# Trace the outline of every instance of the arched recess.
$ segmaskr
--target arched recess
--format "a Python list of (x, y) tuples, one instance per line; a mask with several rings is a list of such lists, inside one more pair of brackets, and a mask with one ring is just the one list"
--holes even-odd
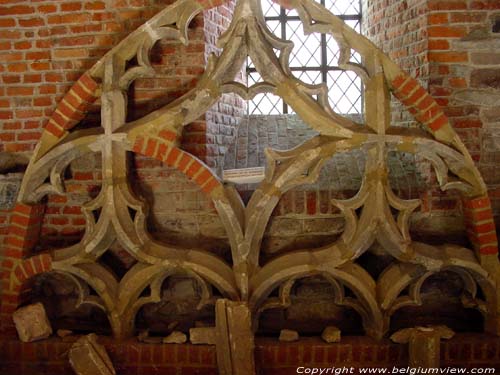
[[(217, 4), (179, 0), (151, 19), (114, 48), (83, 76), (61, 103), (48, 124), (27, 170), (19, 197), (19, 206), (29, 211), (48, 192), (64, 193), (61, 175), (68, 163), (83, 152), (101, 152), (103, 164), (103, 185), (100, 195), (86, 206), (87, 231), (79, 245), (42, 255), (51, 260), (52, 268), (92, 279), (107, 305), (115, 336), (122, 337), (132, 334), (130, 323), (121, 324), (120, 318), (131, 321), (141, 292), (152, 279), (176, 267), (195, 274), (217, 287), (230, 299), (246, 301), (254, 315), (273, 289), (291, 279), (319, 272), (342, 281), (357, 294), (363, 308), (366, 333), (381, 338), (386, 329), (377, 290), (381, 287), (354, 261), (376, 241), (397, 260), (431, 270), (462, 261), (467, 262), (465, 268), (486, 279), (489, 304), (486, 325), (488, 331), (500, 334), (499, 309), (500, 276), (496, 235), (492, 227), (491, 206), (484, 183), (470, 156), (440, 107), (418, 82), (403, 72), (370, 42), (312, 0), (292, 0), (288, 6), (296, 10), (306, 33), (316, 32), (330, 34), (341, 47), (340, 68), (354, 71), (363, 78), (365, 90), (365, 127), (360, 127), (329, 108), (326, 87), (305, 84), (291, 75), (288, 61), (291, 44), (273, 36), (265, 25), (258, 0), (239, 0), (230, 26), (219, 42), (223, 50), (219, 57), (212, 56), (196, 87), (179, 99), (133, 122), (126, 122), (126, 88), (138, 77), (150, 74), (149, 50), (158, 39), (167, 38), (187, 43), (187, 26), (196, 14)], [(234, 189), (227, 187), (201, 162), (177, 146), (182, 128), (199, 117), (225, 92), (234, 92), (247, 99), (263, 91), (280, 95), (310, 127), (320, 134), (296, 149), (280, 152), (268, 150), (266, 177), (245, 208)], [(364, 148), (368, 155), (362, 187), (352, 199), (331, 202), (344, 212), (347, 224), (341, 239), (321, 249), (306, 249), (281, 256), (265, 264), (259, 264), (259, 254), (263, 231), (280, 196), (295, 185), (316, 179), (323, 162), (339, 151)], [(146, 205), (131, 192), (125, 158), (129, 151), (152, 157), (176, 168), (194, 181), (211, 197), (229, 236), (232, 255), (231, 265), (208, 253), (194, 249), (179, 249), (152, 241), (145, 227)], [(475, 251), (464, 256), (461, 250), (451, 247), (437, 248), (412, 241), (408, 229), (408, 218), (420, 202), (399, 199), (391, 190), (387, 180), (387, 154), (390, 150), (422, 154), (433, 163), (442, 189), (454, 188), (462, 191), (469, 221), (469, 231)], [(96, 261), (117, 240), (138, 262), (121, 280), (113, 279)], [(423, 131), (411, 132), (392, 128), (390, 122), (390, 90), (405, 105), (423, 127)], [(70, 131), (87, 106), (98, 95), (102, 104), (102, 129)], [(233, 78), (249, 55), (265, 81), (247, 88)], [(8, 273), (3, 280), (9, 294), (18, 295), (17, 285)], [(20, 251), (13, 253), (11, 271), (28, 253), (22, 242)], [(349, 61), (353, 50), (363, 57), (363, 65)], [(130, 280), (138, 287), (129, 292)], [(91, 213), (100, 210), (98, 219)], [(138, 65), (128, 67), (133, 59)]]

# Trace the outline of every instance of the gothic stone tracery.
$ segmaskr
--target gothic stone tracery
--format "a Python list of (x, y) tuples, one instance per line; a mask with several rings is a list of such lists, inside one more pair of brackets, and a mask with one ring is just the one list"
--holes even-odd
[[(217, 5), (189, 0), (178, 0), (130, 35), (80, 78), (59, 104), (48, 124), (30, 162), (12, 219), (19, 237), (9, 241), (7, 250), (14, 254), (10, 274), (4, 276), (3, 292), (11, 296), (12, 303), (2, 305), (2, 314), (10, 314), (19, 304), (23, 289), (34, 275), (51, 271), (68, 275), (79, 287), (81, 304), (92, 304), (106, 312), (115, 336), (121, 338), (133, 336), (135, 315), (144, 304), (160, 301), (161, 285), (167, 277), (181, 273), (196, 279), (203, 288), (201, 304), (213, 304), (212, 286), (230, 301), (217, 303), (219, 344), (225, 347), (243, 342), (248, 347), (252, 347), (251, 328), (263, 310), (289, 305), (290, 291), (295, 281), (313, 275), (322, 275), (335, 289), (335, 302), (355, 309), (362, 317), (365, 333), (379, 339), (388, 331), (391, 315), (401, 307), (420, 303), (420, 288), (426, 279), (440, 271), (452, 271), (459, 275), (465, 286), (464, 302), (480, 310), (485, 318), (485, 330), (500, 334), (500, 273), (497, 252), (497, 242), (485, 185), (469, 154), (437, 103), (415, 80), (403, 72), (370, 42), (312, 0), (294, 0), (289, 3), (298, 13), (306, 33), (329, 33), (341, 47), (340, 68), (353, 71), (363, 79), (365, 100), (365, 127), (333, 111), (328, 103), (326, 85), (307, 85), (292, 76), (288, 63), (292, 43), (278, 39), (266, 28), (258, 0), (239, 0), (231, 25), (219, 42), (223, 52), (219, 57), (212, 56), (196, 88), (172, 103), (133, 122), (126, 122), (127, 88), (136, 78), (154, 74), (148, 57), (151, 49), (159, 39), (173, 39), (188, 44), (187, 27), (197, 13)], [(199, 117), (226, 92), (233, 92), (248, 100), (259, 93), (268, 92), (281, 96), (318, 135), (294, 149), (286, 151), (267, 150), (266, 176), (245, 207), (233, 188), (224, 185), (212, 171), (194, 156), (179, 148), (179, 136), (183, 127)], [(262, 265), (259, 255), (262, 238), (272, 212), (283, 194), (298, 185), (315, 182), (324, 163), (335, 154), (363, 148), (368, 156), (361, 189), (352, 199), (332, 201), (345, 215), (346, 224), (341, 239), (327, 246), (284, 254)], [(170, 246), (153, 240), (146, 227), (146, 204), (130, 190), (126, 159), (130, 152), (154, 158), (178, 170), (193, 181), (211, 198), (230, 239), (232, 263), (228, 264), (221, 258), (202, 250)], [(389, 152), (415, 153), (431, 162), (442, 190), (457, 189), (463, 196), (473, 250), (451, 245), (433, 246), (411, 240), (409, 229), (409, 216), (421, 203), (417, 200), (402, 200), (393, 193), (388, 183), (387, 156)], [(101, 153), (103, 180), (101, 193), (83, 208), (87, 222), (84, 238), (74, 246), (29, 257), (39, 219), (43, 214), (42, 198), (49, 193), (64, 194), (64, 171), (71, 161), (87, 153)], [(120, 280), (97, 262), (116, 240), (136, 260), (136, 264)], [(375, 280), (355, 261), (376, 241), (396, 260)], [(418, 132), (390, 126), (390, 92), (402, 102), (423, 128)], [(71, 130), (85, 115), (86, 107), (98, 98), (102, 101), (101, 127), (88, 130)], [(265, 82), (248, 87), (234, 80), (248, 55)], [(219, 359), (222, 373), (238, 372), (229, 353)], [(239, 340), (233, 314), (249, 319)], [(351, 63), (349, 59), (353, 50), (363, 56), (363, 65)], [(248, 366), (241, 374), (252, 374), (254, 366)], [(279, 297), (267, 298), (278, 287)], [(97, 296), (88, 294), (88, 285), (97, 292)], [(138, 65), (129, 68), (128, 62), (135, 59)], [(149, 286), (151, 293), (145, 297), (142, 292)], [(353, 292), (354, 297), (346, 295), (346, 287)]]

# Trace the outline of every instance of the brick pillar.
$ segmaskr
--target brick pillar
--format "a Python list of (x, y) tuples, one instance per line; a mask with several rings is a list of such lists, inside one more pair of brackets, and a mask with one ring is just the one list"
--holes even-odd
[(41, 204), (37, 205), (29, 205), (21, 203), (17, 203), (10, 218), (10, 223), (8, 229), (8, 234), (5, 238), (2, 255), (1, 274), (1, 294), (0, 319), (2, 331), (12, 327), (12, 321), (10, 317), (12, 313), (17, 307), (20, 302), (20, 295), (22, 291), (23, 282), (37, 273), (42, 272), (49, 268), (49, 258), (43, 260), (40, 258), (30, 260), (26, 263), (21, 260), (30, 255), (30, 251), (37, 243), (44, 214), (45, 205)]

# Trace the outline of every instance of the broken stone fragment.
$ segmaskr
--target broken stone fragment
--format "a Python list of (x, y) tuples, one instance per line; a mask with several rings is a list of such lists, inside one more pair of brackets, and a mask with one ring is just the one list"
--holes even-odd
[(341, 333), (340, 329), (334, 326), (329, 326), (324, 329), (324, 330), (321, 337), (325, 342), (330, 343), (340, 342), (341, 338)]
[(299, 340), (299, 336), (298, 332), (293, 330), (284, 329), (280, 331), (279, 341), (288, 342), (298, 341)]
[(216, 345), (216, 329), (213, 327), (205, 327), (203, 328), (191, 328), (189, 331), (190, 339), (191, 343), (196, 344), (201, 344)]
[(44, 308), (43, 303), (36, 303), (21, 308), (13, 313), (13, 318), (20, 340), (24, 342), (30, 342), (47, 338), (52, 334), (52, 329)]
[(432, 326), (430, 327), (419, 327), (402, 329), (391, 336), (391, 340), (394, 342), (404, 344), (409, 342), (409, 364), (411, 367), (434, 368), (438, 368), (440, 364), (440, 339), (450, 339), (455, 334), (452, 330), (445, 326)]
[(69, 352), (69, 361), (73, 369), (77, 375), (116, 375), (116, 374), (111, 361), (104, 347), (97, 343), (97, 336), (94, 334), (90, 334), (83, 337), (74, 343)]
[(58, 329), (57, 332), (56, 331), (58, 337), (63, 338), (71, 335), (74, 333), (70, 330), (62, 329)]
[(166, 344), (181, 344), (186, 343), (187, 339), (187, 336), (182, 332), (178, 331), (174, 331), (168, 336), (164, 338), (163, 339), (163, 343)]

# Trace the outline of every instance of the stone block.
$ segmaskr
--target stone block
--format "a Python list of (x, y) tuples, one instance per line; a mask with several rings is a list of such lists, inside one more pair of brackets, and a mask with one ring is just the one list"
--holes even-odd
[(292, 342), (297, 341), (299, 340), (299, 336), (298, 332), (293, 330), (284, 329), (280, 331), (279, 341), (286, 342)]
[(205, 327), (203, 328), (193, 328), (189, 329), (190, 341), (193, 344), (199, 344), (216, 345), (216, 329), (213, 327)]
[(111, 361), (104, 347), (97, 342), (97, 336), (94, 334), (90, 334), (83, 337), (74, 343), (69, 352), (69, 361), (73, 369), (77, 375), (116, 375), (116, 374)]
[(168, 336), (164, 338), (163, 339), (163, 343), (166, 344), (181, 344), (186, 343), (187, 339), (187, 336), (182, 332), (178, 331), (174, 331)]
[(329, 326), (324, 329), (324, 330), (321, 337), (324, 341), (328, 343), (340, 342), (341, 338), (341, 333), (340, 329), (334, 326)]
[(52, 334), (52, 329), (44, 308), (43, 303), (36, 303), (21, 308), (14, 312), (13, 318), (20, 340), (24, 342), (30, 342), (47, 338)]
[(480, 69), (474, 70), (471, 74), (471, 86), (478, 88), (489, 88), (500, 89), (500, 69), (487, 68), (489, 69)]
[(13, 208), (15, 204), (22, 180), (23, 174), (17, 173), (13, 173), (5, 175), (0, 175), (0, 208), (3, 210), (9, 210)]

